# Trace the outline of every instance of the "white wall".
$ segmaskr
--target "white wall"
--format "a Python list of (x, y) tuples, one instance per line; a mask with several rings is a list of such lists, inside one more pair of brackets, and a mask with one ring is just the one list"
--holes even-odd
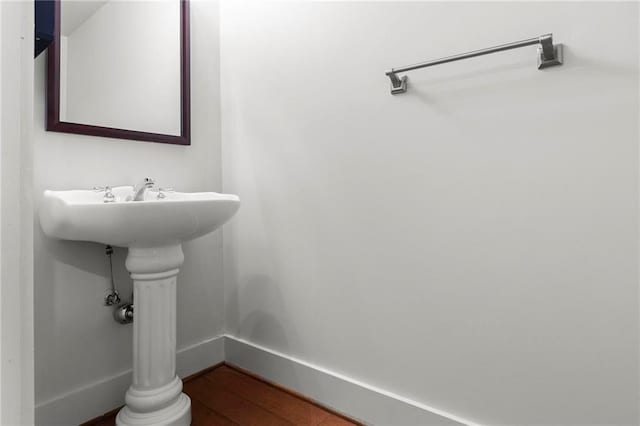
[[(225, 2), (221, 11), (221, 37), (224, 191), (239, 194), (244, 204), (225, 232), (226, 326), (229, 334), (478, 422), (493, 425), (630, 425), (638, 423), (638, 12), (636, 3), (552, 2), (445, 3), (429, 2)], [(409, 93), (390, 96), (387, 68), (549, 33), (566, 46), (564, 66), (538, 72), (535, 66), (535, 46), (410, 73)]]
[(0, 272), (0, 423), (4, 425), (27, 425), (33, 423), (34, 392), (33, 375), (34, 350), (33, 331), (33, 245), (32, 160), (33, 86), (33, 31), (34, 11), (32, 2), (0, 2), (0, 70)]
[[(220, 147), (218, 4), (214, 1), (204, 2), (199, 1), (191, 3), (192, 122), (192, 145), (188, 147), (144, 142), (107, 139), (49, 132), (45, 131), (45, 54), (36, 60), (35, 141), (35, 197), (38, 202), (44, 189), (90, 188), (96, 185), (132, 184), (147, 176), (154, 177), (161, 184), (188, 191), (209, 190), (220, 191), (221, 185)], [(131, 368), (131, 349), (132, 327), (117, 324), (112, 318), (112, 308), (103, 306), (103, 298), (109, 285), (108, 266), (103, 247), (98, 244), (56, 241), (45, 238), (37, 222), (35, 226), (36, 398), (41, 407), (64, 395), (109, 379)], [(184, 245), (185, 261), (178, 279), (178, 349), (198, 343), (223, 332), (223, 294), (221, 233), (215, 233)], [(118, 283), (124, 287), (123, 296), (130, 297), (130, 282), (124, 267), (125, 249), (116, 249), (115, 260)], [(40, 418), (39, 423), (54, 424), (61, 419)], [(101, 401), (89, 401), (98, 407)], [(100, 410), (87, 418), (100, 415)]]
[[(2, 102), (0, 102), (0, 150), (1, 148), (3, 139), (1, 135), (4, 123), (3, 106)], [(2, 364), (3, 356), (2, 357), (3, 349), (2, 339), (0, 339), (0, 382), (1, 384), (6, 373), (3, 373)], [(1, 420), (4, 411), (3, 406), (5, 406), (2, 387), (0, 385), (0, 418)], [(3, 310), (3, 303), (6, 303), (0, 290), (0, 317), (2, 316)], [(0, 54), (0, 82), (2, 82), (2, 65), (4, 62), (2, 56)], [(0, 278), (1, 276), (2, 268), (3, 264), (2, 259), (2, 248), (0, 244)], [(2, 206), (3, 206), (1, 198), (0, 199), (0, 221), (2, 216)], [(0, 84), (0, 99), (2, 99), (3, 89), (2, 84)], [(0, 186), (2, 182), (1, 178), (2, 165), (0, 161)], [(1, 23), (3, 14), (2, 9), (0, 6), (0, 21)], [(3, 34), (0, 31), (0, 45), (2, 45)], [(2, 240), (2, 229), (0, 226), (0, 243)]]

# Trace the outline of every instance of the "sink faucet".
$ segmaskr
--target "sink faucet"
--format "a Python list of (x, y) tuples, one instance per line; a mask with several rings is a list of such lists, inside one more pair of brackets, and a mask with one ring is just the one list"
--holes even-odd
[(134, 194), (133, 197), (133, 201), (141, 201), (144, 199), (144, 195), (147, 189), (152, 188), (155, 184), (154, 179), (150, 178), (144, 178), (144, 180), (136, 185), (135, 185), (133, 190)]

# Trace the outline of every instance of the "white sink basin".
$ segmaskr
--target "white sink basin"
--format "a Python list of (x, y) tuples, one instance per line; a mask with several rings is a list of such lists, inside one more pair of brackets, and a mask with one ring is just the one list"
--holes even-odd
[(45, 191), (40, 210), (40, 220), (42, 228), (48, 236), (59, 239), (89, 241), (124, 247), (155, 247), (176, 244), (204, 235), (218, 228), (234, 215), (239, 207), (239, 199), (236, 195), (222, 194), (211, 192), (194, 193), (166, 192), (166, 198), (158, 199), (156, 191), (148, 190), (143, 201), (130, 201), (134, 188), (130, 186), (113, 187), (115, 202), (103, 203), (104, 193), (90, 190)]
[(125, 264), (133, 280), (135, 311), (133, 319), (133, 366), (132, 383), (125, 396), (126, 406), (118, 413), (116, 424), (120, 426), (185, 426), (191, 423), (190, 399), (182, 391), (182, 385), (175, 368), (176, 330), (176, 278), (184, 259), (181, 242), (207, 234), (223, 225), (239, 208), (238, 196), (211, 192), (195, 193), (165, 192), (165, 198), (158, 198), (158, 192), (148, 188), (142, 201), (133, 201), (133, 186), (112, 188), (113, 202), (104, 203), (106, 193), (87, 190), (57, 191), (45, 191), (40, 210), (40, 222), (45, 233), (50, 237), (69, 240), (89, 241), (129, 248)]

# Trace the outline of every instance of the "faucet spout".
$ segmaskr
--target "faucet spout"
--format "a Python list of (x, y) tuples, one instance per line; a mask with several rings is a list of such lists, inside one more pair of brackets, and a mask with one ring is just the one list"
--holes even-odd
[(136, 185), (135, 185), (133, 190), (134, 194), (133, 197), (133, 201), (141, 201), (144, 199), (144, 195), (147, 189), (154, 187), (155, 183), (154, 179), (150, 178), (144, 178), (144, 180)]

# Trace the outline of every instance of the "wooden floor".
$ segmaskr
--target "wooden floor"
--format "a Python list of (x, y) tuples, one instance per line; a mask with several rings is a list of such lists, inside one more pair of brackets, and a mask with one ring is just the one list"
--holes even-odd
[[(192, 426), (229, 425), (254, 425), (259, 426), (286, 425), (331, 426), (360, 425), (352, 421), (317, 405), (303, 397), (268, 383), (228, 365), (223, 364), (201, 374), (197, 374), (185, 380), (184, 392), (191, 397), (192, 409)], [(83, 426), (110, 426), (115, 424), (116, 411), (86, 423)]]

